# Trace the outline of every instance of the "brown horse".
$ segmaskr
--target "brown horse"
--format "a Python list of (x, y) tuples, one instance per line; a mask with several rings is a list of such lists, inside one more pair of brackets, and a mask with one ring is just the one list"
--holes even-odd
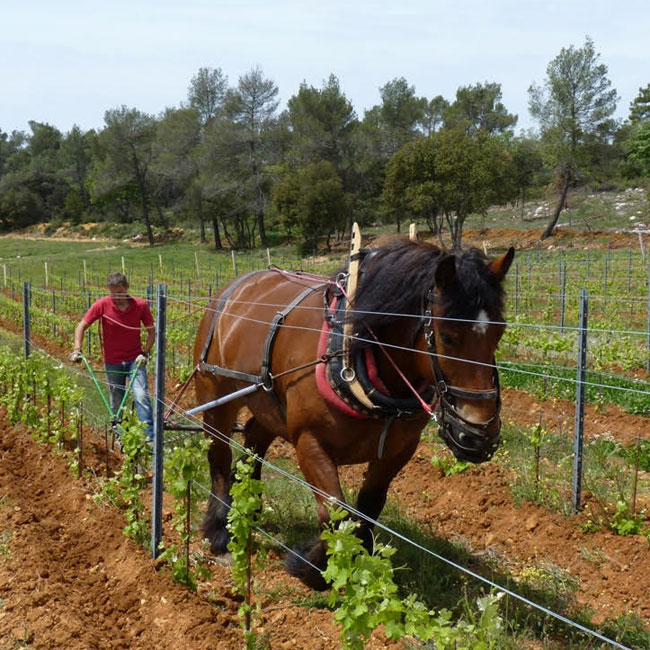
[[(195, 344), (196, 392), (200, 404), (246, 389), (238, 397), (204, 412), (205, 432), (221, 432), (212, 442), (209, 457), (213, 493), (202, 528), (214, 553), (225, 553), (229, 535), (226, 529), (232, 457), (227, 441), (240, 408), (246, 405), (253, 415), (245, 426), (245, 444), (262, 458), (277, 435), (294, 445), (298, 462), (305, 479), (314, 487), (321, 527), (329, 518), (326, 494), (343, 501), (337, 468), (342, 465), (369, 463), (355, 508), (363, 514), (359, 534), (368, 548), (372, 545), (372, 524), (383, 508), (390, 483), (412, 456), (431, 413), (421, 406), (437, 394), (439, 433), (458, 458), (478, 463), (490, 458), (499, 444), (500, 400), (494, 353), (503, 331), (503, 280), (515, 254), (513, 249), (490, 263), (476, 250), (450, 254), (430, 244), (399, 240), (382, 247), (363, 252), (358, 287), (347, 312), (340, 305), (345, 304), (347, 276), (342, 272), (335, 281), (273, 269), (240, 276), (213, 300), (200, 325)], [(321, 574), (304, 561), (288, 558), (288, 570), (313, 588), (326, 588)], [(299, 552), (321, 570), (326, 564), (324, 545), (318, 538)], [(351, 321), (353, 334), (346, 357), (336, 344), (345, 338), (344, 326)], [(365, 397), (357, 399), (348, 385), (364, 374)]]

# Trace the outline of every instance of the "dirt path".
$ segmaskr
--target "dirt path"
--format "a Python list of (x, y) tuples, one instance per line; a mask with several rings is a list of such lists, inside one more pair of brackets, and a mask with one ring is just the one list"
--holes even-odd
[[(94, 504), (88, 483), (74, 479), (61, 456), (52, 456), (50, 447), (36, 444), (23, 427), (11, 427), (0, 410), (0, 649), (7, 650), (26, 646), (37, 649), (96, 650), (231, 650), (245, 646), (237, 612), (241, 600), (233, 594), (229, 568), (215, 563), (210, 565), (211, 579), (201, 584), (197, 595), (172, 580), (168, 571), (156, 567), (147, 550), (123, 535), (124, 517), (118, 508)], [(272, 649), (327, 650), (340, 647), (338, 630), (334, 625), (332, 612), (326, 609), (306, 609), (293, 603), (311, 597), (311, 592), (285, 573), (283, 559), (270, 555), (264, 573), (258, 576), (263, 615), (259, 632), (267, 635)], [(99, 472), (104, 464), (100, 441), (90, 444), (85, 454)], [(373, 650), (401, 647), (387, 640), (378, 631), (368, 647)]]

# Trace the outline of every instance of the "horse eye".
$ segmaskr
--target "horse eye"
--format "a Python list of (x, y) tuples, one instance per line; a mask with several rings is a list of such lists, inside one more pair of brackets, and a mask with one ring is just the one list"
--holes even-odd
[(442, 344), (446, 347), (453, 347), (455, 341), (453, 337), (447, 334), (441, 334), (440, 337)]

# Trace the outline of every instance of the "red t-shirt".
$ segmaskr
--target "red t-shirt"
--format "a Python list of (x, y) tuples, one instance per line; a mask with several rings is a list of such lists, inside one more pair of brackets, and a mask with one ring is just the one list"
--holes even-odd
[(129, 296), (129, 304), (125, 311), (120, 310), (110, 295), (97, 300), (90, 308), (82, 319), (89, 325), (102, 317), (104, 357), (104, 363), (119, 363), (135, 359), (138, 355), (143, 353), (141, 338), (141, 323), (146, 327), (153, 325), (153, 318), (146, 300)]

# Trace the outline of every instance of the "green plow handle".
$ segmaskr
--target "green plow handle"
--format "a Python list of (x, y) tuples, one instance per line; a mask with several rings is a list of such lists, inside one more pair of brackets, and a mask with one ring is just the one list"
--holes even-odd
[(132, 380), (135, 375), (141, 366), (141, 362), (139, 360), (129, 375), (128, 387), (125, 391), (122, 401), (118, 409), (117, 413), (113, 413), (112, 409), (104, 391), (96, 377), (95, 373), (88, 360), (81, 352), (81, 357), (98, 392), (104, 404), (111, 419), (111, 423), (118, 421), (130, 393), (131, 389)]

